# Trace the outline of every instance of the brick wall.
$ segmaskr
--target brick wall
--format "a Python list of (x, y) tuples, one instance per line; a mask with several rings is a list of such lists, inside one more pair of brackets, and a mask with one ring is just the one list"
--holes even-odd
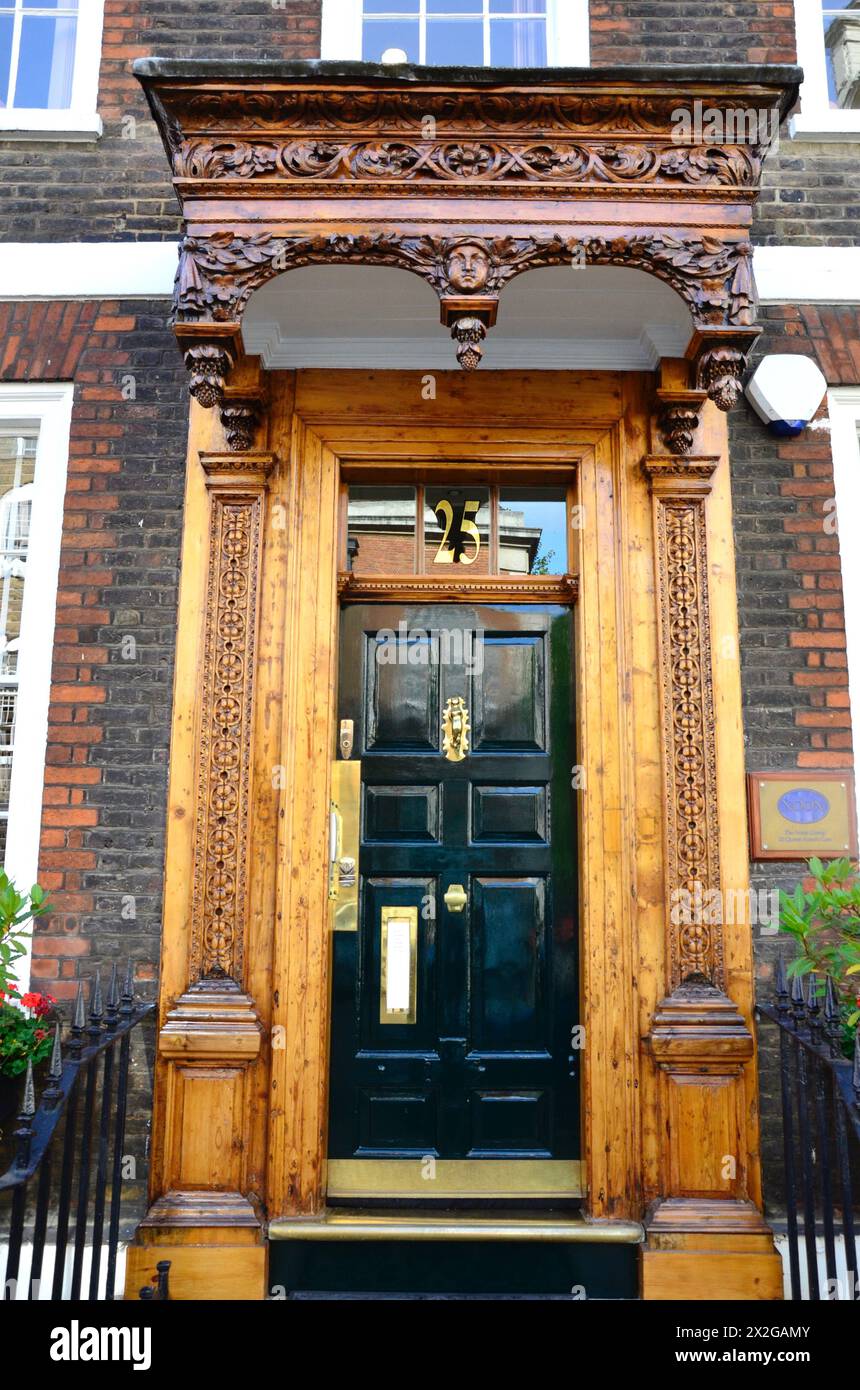
[[(833, 466), (825, 402), (812, 428), (793, 440), (774, 440), (748, 405), (740, 405), (730, 418), (730, 433), (747, 767), (751, 770), (802, 768), (850, 769), (853, 765), (844, 614), (838, 536), (827, 523), (834, 494)], [(765, 330), (754, 354), (799, 352), (817, 359), (830, 385), (855, 384), (860, 378), (860, 306), (768, 306), (760, 311)], [(777, 1213), (783, 1202), (776, 1040), (769, 1025), (761, 1029), (762, 1145), (768, 1200)], [(789, 955), (784, 938), (756, 933), (757, 985), (761, 997), (772, 997), (775, 961), (780, 951)], [(752, 864), (752, 886), (759, 890), (792, 889), (804, 874), (804, 864)]]
[(179, 210), (170, 185), (166, 158), (140, 87), (129, 71), (132, 59), (141, 56), (216, 58), (318, 58), (321, 0), (286, 0), (283, 8), (274, 8), (270, 0), (137, 0), (106, 0), (99, 106), (105, 130), (98, 142), (70, 145), (25, 140), (0, 142), (0, 211), (3, 240), (50, 241), (175, 238), (179, 231)]
[(134, 301), (0, 304), (1, 377), (5, 380), (76, 381), (57, 603), (39, 877), (52, 894), (54, 910), (38, 928), (34, 941), (33, 980), (62, 999), (71, 997), (77, 976), (90, 976), (94, 966), (132, 957), (142, 990), (155, 978), (159, 948), (169, 726), (187, 414), (186, 373), (166, 323), (167, 303)]
[(738, 62), (767, 63), (795, 62), (796, 46), (792, 0), (698, 0), (693, 4), (680, 0), (591, 0), (590, 15), (591, 60), (594, 65), (644, 62), (677, 63)]

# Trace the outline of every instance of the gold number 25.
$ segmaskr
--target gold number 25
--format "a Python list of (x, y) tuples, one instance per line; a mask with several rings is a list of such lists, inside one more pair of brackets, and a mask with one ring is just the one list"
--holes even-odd
[[(456, 560), (455, 552), (449, 541), (454, 516), (452, 504), (446, 499), (442, 499), (436, 504), (435, 513), (444, 529), (443, 537), (434, 559), (434, 563), (451, 564)], [(460, 527), (461, 535), (470, 537), (474, 543), (474, 552), (468, 556), (464, 553), (460, 554), (458, 563), (468, 565), (474, 563), (478, 556), (481, 546), (481, 536), (475, 521), (480, 508), (480, 501), (469, 500), (465, 502)]]

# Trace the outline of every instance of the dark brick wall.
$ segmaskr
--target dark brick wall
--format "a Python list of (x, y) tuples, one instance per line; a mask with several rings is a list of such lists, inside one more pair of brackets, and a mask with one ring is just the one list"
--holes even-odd
[[(853, 765), (844, 615), (838, 536), (824, 526), (835, 491), (826, 402), (813, 426), (795, 440), (772, 439), (749, 406), (742, 405), (729, 417), (747, 766), (751, 770), (802, 768), (850, 769)], [(819, 305), (766, 307), (760, 311), (765, 330), (757, 346), (756, 359), (770, 352), (799, 352), (817, 359), (830, 385), (853, 384), (860, 380), (860, 307)], [(767, 1024), (761, 1030), (762, 1143), (767, 1195), (772, 1211), (780, 1212), (782, 1159), (778, 1098), (777, 1040)], [(783, 937), (764, 935), (754, 927), (758, 992), (763, 999), (772, 997), (775, 959), (781, 950), (790, 956)], [(792, 889), (804, 876), (804, 864), (752, 864), (752, 886), (758, 890)]]
[(685, 0), (591, 0), (591, 58), (593, 64), (655, 62), (668, 63), (794, 62), (796, 50), (793, 5), (790, 0), (699, 0), (692, 4)]
[(139, 85), (129, 72), (132, 59), (141, 56), (220, 58), (318, 58), (321, 0), (286, 0), (284, 8), (274, 8), (270, 0), (106, 0), (99, 106), (105, 131), (97, 143), (75, 144), (17, 141), (0, 142), (0, 215), (3, 241), (153, 240), (178, 236), (179, 210), (170, 185), (166, 158)]
[(754, 240), (759, 245), (832, 246), (850, 246), (860, 243), (860, 179), (858, 175), (858, 145), (834, 142), (818, 143), (802, 139), (791, 140), (784, 132), (779, 148), (765, 163), (762, 191), (755, 213)]

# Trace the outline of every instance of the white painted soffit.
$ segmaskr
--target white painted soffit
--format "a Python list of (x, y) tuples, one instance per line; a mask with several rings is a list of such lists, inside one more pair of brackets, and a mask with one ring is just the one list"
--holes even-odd
[[(425, 282), (409, 272), (388, 267), (302, 267), (278, 277), (253, 295), (243, 317), (243, 339), (247, 352), (260, 356), (267, 369), (286, 369), (295, 367), (388, 368), (399, 366), (438, 371), (453, 366), (451, 335), (440, 323), (437, 296)], [(686, 304), (666, 285), (643, 272), (615, 268), (558, 268), (537, 269), (516, 279), (503, 290), (498, 321), (483, 346), (486, 368), (652, 369), (663, 356), (682, 356), (693, 330)]]

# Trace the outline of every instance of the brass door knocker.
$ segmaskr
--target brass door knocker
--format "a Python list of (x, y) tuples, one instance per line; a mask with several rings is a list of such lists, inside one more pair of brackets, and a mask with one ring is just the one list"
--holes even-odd
[(442, 723), (443, 741), (443, 752), (449, 761), (463, 761), (469, 750), (469, 742), (468, 735), (470, 730), (469, 715), (464, 699), (460, 696), (454, 696), (449, 699), (445, 707)]

